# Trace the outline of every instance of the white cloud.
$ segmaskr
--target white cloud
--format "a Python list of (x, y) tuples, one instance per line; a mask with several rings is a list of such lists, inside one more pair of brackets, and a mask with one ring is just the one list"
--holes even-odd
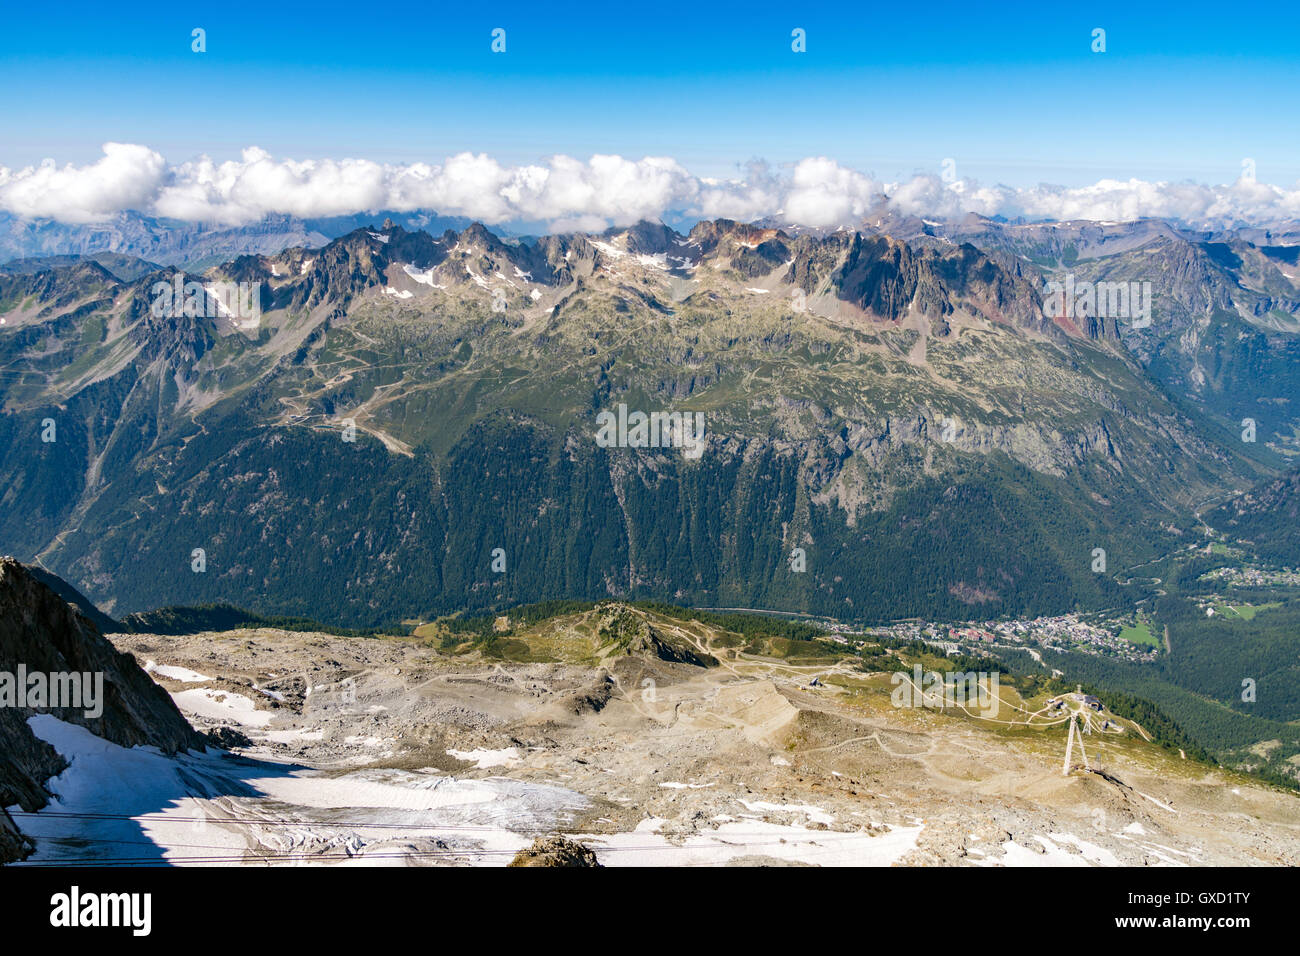
[(744, 178), (735, 180), (701, 179), (695, 205), (695, 212), (707, 219), (725, 218), (741, 221), (751, 221), (771, 214), (781, 208), (783, 193), (782, 182), (766, 163), (754, 161), (746, 165)]
[(585, 163), (566, 156), (552, 156), (547, 167), (523, 167), (499, 193), (518, 214), (514, 217), (529, 220), (550, 220), (580, 216), (604, 218), (616, 225), (629, 225), (641, 219), (658, 217), (668, 209), (690, 203), (698, 189), (698, 182), (671, 158), (647, 157), (636, 162), (617, 156), (597, 155)]
[(305, 216), (340, 215), (377, 207), (385, 202), (390, 188), (384, 166), (364, 160), (322, 161), (277, 161), (260, 148), (244, 149), (241, 160), (215, 164), (205, 157), (176, 167), (169, 183), (160, 190), (150, 211), (171, 218), (232, 223), (256, 220), (270, 211)]
[(584, 161), (560, 154), (533, 165), (504, 166), (487, 154), (460, 153), (435, 164), (389, 165), (362, 159), (296, 161), (276, 158), (256, 147), (245, 149), (239, 160), (217, 163), (206, 157), (170, 166), (159, 153), (141, 145), (108, 143), (98, 161), (82, 166), (57, 166), (52, 159), (17, 171), (0, 165), (0, 210), (24, 217), (86, 224), (128, 209), (183, 220), (234, 224), (254, 221), (271, 212), (310, 217), (390, 210), (432, 210), (497, 224), (509, 222), (549, 223), (552, 231), (620, 225), (669, 214), (747, 220), (770, 217), (792, 224), (819, 227), (852, 225), (883, 209), (929, 218), (955, 217), (970, 212), (1033, 219), (1128, 220), (1145, 217), (1172, 218), (1197, 226), (1300, 219), (1300, 184), (1289, 189), (1245, 179), (1226, 185), (1107, 180), (1075, 188), (1046, 185), (1017, 189), (921, 174), (901, 183), (881, 182), (826, 157), (808, 157), (781, 171), (755, 160), (735, 179), (697, 178), (672, 158), (595, 155)]
[(882, 191), (882, 186), (860, 173), (841, 166), (831, 159), (821, 157), (805, 159), (796, 164), (786, 193), (783, 217), (792, 223), (816, 227), (839, 225), (861, 219), (878, 200)]
[(59, 168), (51, 158), (38, 165), (15, 171), (0, 166), (0, 209), (25, 217), (54, 219), (74, 223), (92, 222), (124, 209), (148, 208), (159, 193), (167, 174), (166, 162), (161, 155), (143, 146), (108, 142), (103, 147), (104, 156), (95, 163), (79, 168), (70, 164)]

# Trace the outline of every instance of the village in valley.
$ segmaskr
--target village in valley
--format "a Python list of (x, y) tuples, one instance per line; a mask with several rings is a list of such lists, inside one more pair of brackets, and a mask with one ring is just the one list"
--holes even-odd
[(921, 641), (951, 654), (989, 655), (996, 650), (1022, 650), (1042, 664), (1041, 650), (1060, 652), (1077, 651), (1136, 662), (1148, 662), (1155, 659), (1159, 644), (1142, 618), (1131, 616), (1091, 620), (1080, 614), (1073, 613), (1060, 616), (976, 622), (947, 623), (912, 620), (862, 630), (837, 622), (824, 622), (831, 632), (830, 640), (852, 647), (871, 637), (905, 641)]
[[(827, 629), (830, 641), (854, 648), (875, 639), (923, 642), (949, 654), (997, 656), (997, 651), (1023, 651), (1045, 668), (1042, 652), (1081, 653), (1134, 663), (1149, 663), (1170, 650), (1168, 628), (1158, 625), (1145, 599), (1131, 609), (1069, 613), (1055, 616), (977, 621), (946, 622), (911, 619), (866, 626), (825, 618), (800, 617)], [(1215, 568), (1196, 577), (1198, 590), (1207, 589), (1193, 600), (1204, 616), (1249, 621), (1259, 612), (1279, 607), (1278, 596), (1300, 587), (1300, 568), (1235, 564)], [(1243, 552), (1215, 541), (1187, 546), (1180, 554), (1243, 558)], [(1272, 600), (1257, 601), (1263, 592), (1271, 592)], [(1253, 591), (1254, 595), (1245, 603), (1238, 598)], [(1161, 584), (1160, 578), (1152, 578), (1150, 583)]]

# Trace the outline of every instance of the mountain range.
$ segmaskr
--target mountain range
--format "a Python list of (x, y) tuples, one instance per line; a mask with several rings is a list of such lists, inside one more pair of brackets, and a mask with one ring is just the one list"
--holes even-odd
[[(355, 628), (557, 597), (643, 597), (700, 605), (801, 611), (858, 620), (1034, 614), (1120, 606), (1135, 597), (1116, 573), (1188, 544), (1201, 533), (1197, 510), (1283, 474), (1296, 450), (1300, 282), (1292, 245), (1260, 245), (1234, 235), (1194, 235), (1159, 221), (1122, 224), (888, 221), (827, 233), (715, 220), (680, 233), (660, 223), (535, 239), (503, 238), (477, 223), (433, 233), (388, 219), (327, 238), (321, 223), (278, 220), (220, 236), (132, 219), (46, 241), (47, 258), (0, 267), (0, 438), (6, 446), (0, 538), (9, 550), (68, 579), (115, 617), (170, 604), (230, 603), (263, 613), (306, 615)], [(706, 450), (696, 461), (672, 447), (605, 447), (595, 439), (600, 414), (701, 414)], [(1122, 316), (1053, 314), (1044, 285), (1068, 275), (1072, 282), (1151, 283), (1154, 302), (1145, 328)], [(190, 313), (158, 306), (177, 279), (204, 287)], [(218, 291), (244, 283), (251, 312), (234, 316)], [(23, 252), (49, 226), (21, 225)]]

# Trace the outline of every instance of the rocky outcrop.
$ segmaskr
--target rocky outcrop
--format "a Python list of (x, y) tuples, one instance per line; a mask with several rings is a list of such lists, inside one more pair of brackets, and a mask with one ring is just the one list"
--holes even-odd
[(711, 655), (696, 651), (687, 642), (664, 635), (650, 624), (643, 615), (623, 604), (611, 604), (604, 607), (598, 631), (602, 643), (615, 651), (628, 655), (653, 658), (672, 663), (683, 663), (699, 667), (719, 666), (719, 661)]
[(915, 309), (928, 316), (939, 317), (952, 313), (952, 306), (935, 276), (925, 268), (906, 244), (883, 237), (864, 237), (857, 235), (854, 240), (846, 259), (834, 281), (841, 298), (882, 319), (896, 321)]
[[(117, 652), (83, 613), (42, 583), (15, 559), (0, 558), (0, 674), (17, 676), (21, 669), (26, 674), (102, 674), (102, 713), (88, 717), (86, 708), (16, 706), (17, 700), (0, 703), (0, 807), (19, 806), (28, 811), (38, 810), (48, 799), (45, 782), (65, 769), (66, 763), (54, 749), (34, 735), (26, 722), (33, 714), (48, 713), (122, 746), (152, 745), (167, 753), (203, 748), (203, 739), (191, 728), (164, 690), (155, 684), (130, 655)], [(0, 862), (20, 858), (27, 849), (6, 817), (0, 817)]]
[(539, 838), (527, 849), (519, 851), (508, 866), (515, 867), (601, 867), (594, 852), (587, 847), (565, 837), (556, 835), (546, 838)]
[(844, 260), (832, 280), (840, 298), (879, 318), (896, 322), (915, 311), (939, 322), (959, 309), (997, 323), (1041, 331), (1047, 330), (1036, 289), (1018, 270), (1010, 271), (968, 243), (942, 253), (931, 249), (914, 250), (906, 243), (892, 238), (855, 234)]
[(0, 807), (0, 865), (6, 862), (22, 859), (30, 853), (32, 849), (31, 841), (24, 837), (6, 810)]

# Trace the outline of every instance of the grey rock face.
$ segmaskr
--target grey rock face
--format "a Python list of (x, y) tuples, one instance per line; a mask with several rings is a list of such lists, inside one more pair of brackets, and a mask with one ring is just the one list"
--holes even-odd
[[(167, 753), (203, 747), (203, 740), (189, 725), (164, 690), (154, 683), (130, 655), (117, 652), (88, 618), (36, 578), (20, 563), (9, 557), (0, 559), (0, 672), (17, 675), (20, 665), (29, 673), (88, 673), (104, 675), (102, 715), (88, 718), (83, 709), (0, 706), (0, 807), (17, 805), (30, 812), (41, 808), (49, 797), (44, 783), (67, 767), (55, 750), (33, 734), (26, 721), (36, 713), (48, 713), (122, 746), (152, 745)], [(20, 858), (30, 847), (19, 837), (7, 816), (0, 816), (0, 862)]]

